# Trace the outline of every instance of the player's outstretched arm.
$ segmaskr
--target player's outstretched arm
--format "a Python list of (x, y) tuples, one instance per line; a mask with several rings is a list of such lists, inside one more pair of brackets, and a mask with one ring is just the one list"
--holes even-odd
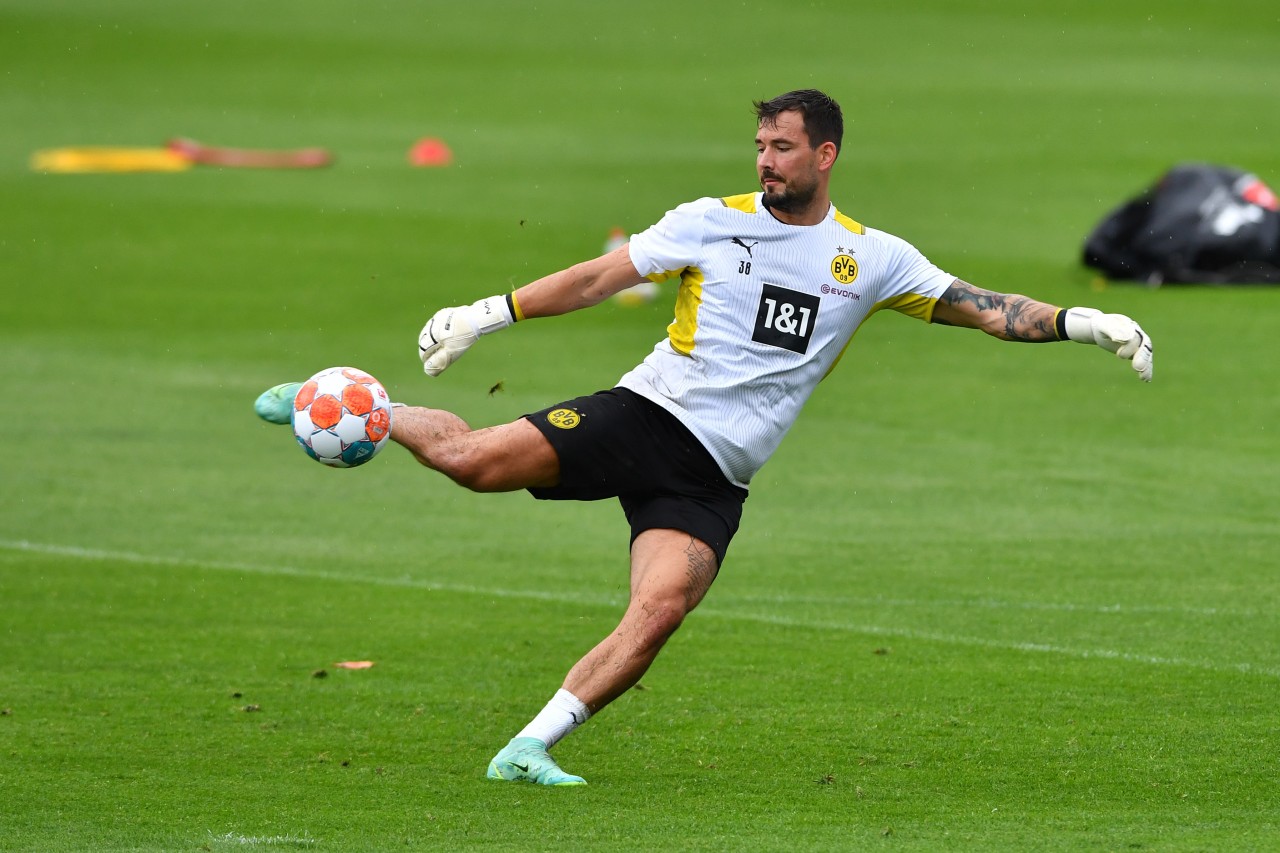
[(631, 259), (627, 243), (603, 255), (541, 278), (518, 289), (515, 294), (524, 316), (528, 318), (554, 316), (592, 306), (623, 290), (647, 280), (636, 269)]
[(1131, 361), (1134, 369), (1144, 381), (1151, 381), (1153, 373), (1153, 346), (1150, 338), (1135, 321), (1125, 315), (1104, 313), (1096, 309), (1080, 307), (1064, 309), (1020, 295), (989, 291), (956, 279), (935, 304), (932, 321), (936, 323), (979, 329), (1002, 340), (1028, 342), (1044, 342), (1068, 340), (1097, 345), (1123, 359)]
[(523, 319), (558, 315), (597, 304), (610, 296), (644, 280), (631, 262), (628, 247), (624, 245), (600, 257), (541, 278), (509, 294), (482, 299), (470, 305), (440, 309), (424, 326), (419, 337), (419, 356), (428, 375), (437, 376), (464, 354), (481, 336), (497, 331)]

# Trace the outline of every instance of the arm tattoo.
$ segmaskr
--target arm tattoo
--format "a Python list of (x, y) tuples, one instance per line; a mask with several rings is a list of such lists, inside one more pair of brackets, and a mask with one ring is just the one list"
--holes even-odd
[(976, 313), (976, 326), (1001, 339), (1022, 342), (1045, 342), (1058, 340), (1054, 322), (1056, 309), (1052, 306), (1021, 295), (999, 293), (979, 288), (958, 279), (939, 297), (941, 301), (962, 310)]

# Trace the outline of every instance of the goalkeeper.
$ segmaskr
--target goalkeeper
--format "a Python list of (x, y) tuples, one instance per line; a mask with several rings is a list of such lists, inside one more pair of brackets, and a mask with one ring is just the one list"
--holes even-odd
[[(1037, 343), (1069, 340), (1097, 346), (1127, 361), (1145, 382), (1152, 379), (1152, 341), (1133, 319), (1088, 308), (1060, 308), (1022, 296), (984, 290), (943, 272), (906, 241), (849, 219), (831, 204), (827, 188), (842, 142), (843, 122), (839, 104), (819, 91), (805, 89), (755, 104), (758, 193), (685, 203), (614, 251), (532, 282), (507, 294), (436, 312), (419, 334), (419, 352), (426, 374), (439, 376), (482, 337), (522, 321), (584, 309), (644, 280), (678, 280), (674, 319), (664, 340), (612, 389), (556, 404), (507, 424), (476, 430), (448, 411), (397, 405), (391, 435), (424, 465), (477, 492), (528, 490), (538, 499), (618, 499), (631, 529), (631, 596), (618, 626), (575, 664), (549, 703), (489, 762), (489, 777), (554, 785), (585, 785), (583, 778), (563, 771), (547, 750), (638, 682), (688, 613), (702, 601), (723, 563), (753, 477), (775, 450), (818, 382), (833, 369), (859, 326), (880, 309), (892, 309), (929, 323), (978, 329), (1001, 340)], [(258, 411), (270, 421), (287, 423), (297, 383), (274, 387), (259, 398)]]

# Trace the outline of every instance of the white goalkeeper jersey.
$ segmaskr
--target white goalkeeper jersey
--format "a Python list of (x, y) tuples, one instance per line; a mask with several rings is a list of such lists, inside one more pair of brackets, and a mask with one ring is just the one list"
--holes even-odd
[(879, 309), (890, 308), (929, 322), (937, 299), (954, 280), (903, 239), (859, 224), (832, 208), (821, 224), (795, 227), (777, 220), (761, 203), (761, 192), (725, 198), (705, 198), (676, 207), (650, 228), (630, 238), (629, 252), (635, 269), (655, 282), (679, 278), (674, 319), (668, 328), (668, 337), (618, 383), (670, 411), (703, 442), (731, 482), (744, 488), (774, 452), (819, 381), (832, 370), (860, 325)]

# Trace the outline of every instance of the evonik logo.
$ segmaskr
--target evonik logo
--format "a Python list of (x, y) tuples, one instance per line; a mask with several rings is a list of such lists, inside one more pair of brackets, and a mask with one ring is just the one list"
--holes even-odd
[(833, 295), (854, 300), (860, 300), (860, 294), (854, 291), (840, 288), (826, 284), (820, 286), (820, 292), (824, 295)]

